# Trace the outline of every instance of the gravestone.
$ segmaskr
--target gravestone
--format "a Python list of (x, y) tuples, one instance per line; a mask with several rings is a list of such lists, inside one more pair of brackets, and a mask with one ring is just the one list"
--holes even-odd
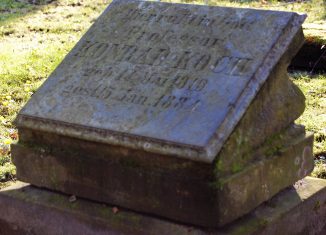
[(110, 5), (30, 100), (17, 116), (16, 122), (20, 137), (18, 144), (12, 146), (13, 161), (17, 167), (17, 179), (42, 187), (163, 217), (190, 224), (209, 227), (222, 226), (249, 212), (281, 190), (310, 173), (313, 167), (312, 146), (313, 136), (305, 133), (304, 127), (293, 123), (304, 111), (304, 97), (299, 89), (289, 80), (286, 70), (291, 59), (302, 45), (303, 39), (301, 25), (306, 17), (295, 13), (137, 1), (133, 0), (113, 1)]

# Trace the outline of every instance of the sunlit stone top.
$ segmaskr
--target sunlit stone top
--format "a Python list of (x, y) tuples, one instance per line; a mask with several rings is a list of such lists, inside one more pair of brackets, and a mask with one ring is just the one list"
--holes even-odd
[(294, 13), (284, 12), (163, 3), (128, 0), (119, 0), (112, 3), (30, 100), (20, 113), (16, 121), (18, 127), (26, 127), (84, 139), (139, 149), (151, 152), (172, 155), (210, 163), (214, 158), (279, 59), (285, 52), (305, 17)]

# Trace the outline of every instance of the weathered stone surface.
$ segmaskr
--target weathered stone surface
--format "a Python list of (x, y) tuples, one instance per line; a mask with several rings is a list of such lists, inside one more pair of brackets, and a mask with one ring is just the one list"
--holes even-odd
[(16, 122), (20, 138), (19, 143), (12, 147), (13, 160), (17, 167), (18, 179), (43, 187), (136, 210), (187, 223), (210, 227), (222, 226), (250, 211), (285, 187), (309, 174), (313, 167), (312, 146), (312, 136), (306, 135), (303, 127), (292, 124), (304, 110), (304, 97), (288, 78), (286, 70), (290, 60), (303, 42), (301, 24), (305, 17), (294, 13), (228, 8), (122, 0), (113, 2), (17, 116)]
[[(288, 63), (287, 58), (283, 58), (274, 69), (266, 82), (232, 133), (215, 160), (217, 174), (224, 177), (229, 174), (232, 174), (242, 170), (245, 167), (260, 156), (254, 153), (265, 143), (271, 143), (274, 139), (280, 138), (284, 129), (289, 127), (303, 112), (305, 107), (305, 98), (301, 91), (293, 83), (288, 77), (286, 70)], [(293, 136), (303, 134), (298, 129), (299, 133), (294, 133)], [(301, 34), (298, 38), (302, 38)]]
[[(255, 153), (265, 159), (253, 163), (238, 173), (232, 175), (218, 180), (219, 186), (218, 194), (219, 198), (217, 207), (220, 215), (220, 224), (225, 224), (235, 219), (237, 214), (244, 214), (249, 212), (256, 206), (272, 197), (282, 189), (292, 184), (299, 179), (301, 179), (307, 175), (312, 171), (314, 166), (311, 146), (313, 142), (313, 135), (305, 138), (300, 137), (289, 140), (290, 143), (285, 147), (278, 146), (269, 153), (263, 148), (261, 152)], [(269, 147), (268, 151), (272, 150)]]
[(270, 74), (272, 70), (290, 46), (297, 34), (301, 32), (301, 24), (305, 17), (295, 13), (257, 10), (148, 2), (142, 2), (131, 0), (121, 0), (113, 2), (19, 114), (17, 121), (18, 127), (24, 127), (92, 141), (100, 142), (180, 157), (203, 162), (212, 162), (255, 96)]
[[(282, 189), (307, 175), (313, 168), (312, 144), (313, 140), (312, 136), (305, 136), (304, 132), (293, 132), (299, 135), (294, 138), (291, 127), (288, 133), (283, 133), (285, 139), (272, 141), (256, 152), (258, 161), (252, 163), (236, 174), (222, 178), (215, 177), (212, 165), (201, 165), (197, 162), (187, 162), (172, 158), (158, 162), (149, 161), (137, 152), (121, 155), (118, 149), (94, 143), (61, 138), (25, 132), (22, 133), (30, 138), (43, 144), (45, 140), (52, 141), (42, 145), (12, 145), (13, 160), (18, 169), (17, 176), (20, 180), (39, 186), (61, 191), (83, 197), (114, 204), (135, 210), (153, 214), (192, 224), (211, 227), (220, 226), (230, 222), (253, 209), (270, 198)], [(25, 135), (23, 139), (29, 139)]]
[(286, 234), (292, 235), (305, 234), (323, 235), (326, 231), (326, 180), (307, 177), (292, 187), (281, 192), (266, 204), (262, 205), (248, 215), (224, 228), (212, 230), (207, 230), (196, 227), (184, 225), (136, 213), (119, 208), (118, 214), (113, 212), (113, 207), (78, 198), (74, 203), (69, 203), (69, 196), (62, 194), (40, 189), (18, 182), (14, 185), (0, 191), (0, 234), (5, 235), (19, 235), (23, 234), (30, 235), (62, 235), (66, 234), (75, 235), (129, 234), (136, 235), (158, 234), (163, 235), (178, 234), (197, 235), (201, 234), (228, 235), (235, 234), (239, 235)]

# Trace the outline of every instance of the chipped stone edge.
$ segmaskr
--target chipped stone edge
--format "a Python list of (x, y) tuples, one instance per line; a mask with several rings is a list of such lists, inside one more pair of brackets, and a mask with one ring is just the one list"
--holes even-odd
[[(128, 148), (139, 149), (157, 154), (170, 155), (181, 158), (196, 161), (207, 163), (212, 163), (227, 139), (243, 116), (246, 110), (268, 77), (273, 68), (285, 52), (284, 50), (289, 46), (305, 19), (307, 15), (299, 15), (294, 13), (287, 25), (283, 30), (283, 32), (271, 48), (264, 60), (250, 80), (244, 90), (238, 98), (234, 107), (230, 109), (223, 122), (211, 137), (207, 145), (204, 147), (186, 144), (163, 140), (105, 129), (96, 128), (87, 126), (68, 123), (56, 120), (51, 120), (19, 113), (14, 123), (19, 128), (26, 128), (53, 133), (66, 136), (102, 143), (123, 146)], [(106, 9), (102, 14), (103, 15), (116, 4), (130, 2), (130, 0), (114, 0)]]

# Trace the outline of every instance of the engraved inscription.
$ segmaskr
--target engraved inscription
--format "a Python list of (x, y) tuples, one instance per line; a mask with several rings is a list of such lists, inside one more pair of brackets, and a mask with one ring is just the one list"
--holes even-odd
[[(229, 33), (235, 30), (248, 30), (253, 23), (252, 19), (246, 18), (240, 21), (224, 15), (218, 15), (210, 16), (206, 14), (195, 14), (187, 10), (178, 10), (173, 14), (166, 12), (152, 11), (141, 7), (129, 9), (120, 9), (119, 13), (115, 15), (115, 20), (120, 24), (108, 26), (103, 23), (99, 23), (102, 33), (99, 37), (96, 30), (91, 31), (73, 55), (79, 63), (75, 64), (76, 68), (80, 66), (80, 61), (84, 61), (85, 65), (80, 75), (83, 82), (79, 84), (71, 84), (62, 91), (63, 97), (72, 95), (96, 98), (101, 100), (108, 105), (125, 104), (139, 105), (145, 107), (164, 109), (172, 108), (176, 109), (187, 108), (192, 109), (202, 103), (200, 96), (210, 85), (210, 80), (205, 77), (210, 74), (215, 80), (222, 76), (230, 76), (239, 77), (248, 75), (251, 71), (251, 64), (254, 59), (239, 53), (232, 54), (224, 49)], [(217, 28), (219, 33), (209, 33), (201, 34), (196, 27), (208, 29)], [(191, 26), (195, 31), (189, 30), (185, 31), (181, 30), (183, 26)], [(172, 27), (168, 25), (173, 24), (179, 28)], [(154, 23), (156, 27), (148, 27)]]
[(131, 89), (128, 90), (118, 89), (114, 87), (100, 87), (92, 88), (82, 87), (77, 85), (75, 86), (72, 85), (67, 87), (61, 92), (64, 97), (68, 97), (72, 95), (76, 95), (92, 97), (100, 99), (108, 102), (109, 103), (115, 102), (122, 103), (140, 105), (148, 107), (160, 108), (161, 109), (173, 108), (177, 109), (186, 107), (191, 109), (200, 103), (200, 100), (194, 100), (193, 98), (181, 96), (179, 97), (172, 95), (162, 95), (158, 97), (152, 97), (144, 95), (137, 93)]
[(229, 17), (229, 15), (216, 16), (212, 18), (205, 14), (194, 14), (189, 11), (185, 9), (181, 10), (174, 10), (175, 14), (170, 14), (152, 13), (145, 10), (139, 9), (130, 9), (126, 12), (121, 13), (123, 19), (132, 21), (132, 20), (149, 23), (153, 22), (161, 24), (167, 23), (177, 25), (187, 25), (195, 27), (201, 26), (202, 27), (219, 27), (224, 30), (227, 29), (249, 29), (254, 22), (254, 18), (246, 18), (240, 19)]
[(194, 70), (198, 71), (209, 70), (215, 73), (222, 73), (235, 76), (242, 76), (249, 72), (249, 67), (251, 58), (244, 58), (232, 56), (226, 56), (214, 55), (207, 53), (201, 53), (189, 51), (172, 51), (168, 48), (144, 48), (134, 45), (129, 45), (108, 43), (85, 41), (85, 43), (81, 50), (77, 51), (73, 56), (82, 57), (86, 57), (95, 61), (93, 62), (101, 61), (108, 64), (116, 62), (127, 62), (135, 64), (154, 66), (163, 66), (161, 67), (189, 70)]
[(86, 68), (83, 74), (87, 87), (90, 87), (97, 83), (101, 82), (110, 75), (111, 77), (111, 82), (115, 82), (119, 81), (124, 83), (128, 82), (132, 84), (154, 85), (158, 87), (165, 87), (181, 89), (186, 89), (189, 91), (201, 91), (205, 88), (208, 83), (208, 80), (203, 78), (197, 78), (181, 72), (177, 73), (173, 70), (168, 70), (160, 72), (162, 73), (154, 72), (144, 71), (142, 67), (137, 66), (132, 69), (122, 69), (115, 66), (110, 66), (102, 69), (94, 68)]
[[(163, 94), (159, 95), (156, 88), (163, 87), (170, 89), (183, 89), (189, 92), (197, 92), (201, 91), (209, 84), (207, 79), (194, 78), (184, 73), (178, 73), (171, 77), (173, 70), (160, 73), (155, 72), (151, 73), (148, 71), (144, 72), (140, 66), (130, 70), (126, 69), (121, 69), (115, 66), (111, 66), (104, 69), (88, 68), (82, 73), (84, 84), (76, 84), (67, 86), (61, 93), (64, 97), (68, 97), (71, 95), (77, 95), (85, 97), (91, 97), (106, 101), (108, 103), (117, 102), (133, 104), (162, 109), (173, 108), (182, 108), (187, 107), (191, 109), (200, 102), (200, 100), (196, 100), (189, 96), (180, 96)], [(132, 88), (121, 88), (121, 84), (133, 84), (152, 85), (155, 94), (141, 94)], [(111, 76), (110, 85), (103, 85), (107, 76)], [(89, 76), (93, 74), (97, 76)]]

